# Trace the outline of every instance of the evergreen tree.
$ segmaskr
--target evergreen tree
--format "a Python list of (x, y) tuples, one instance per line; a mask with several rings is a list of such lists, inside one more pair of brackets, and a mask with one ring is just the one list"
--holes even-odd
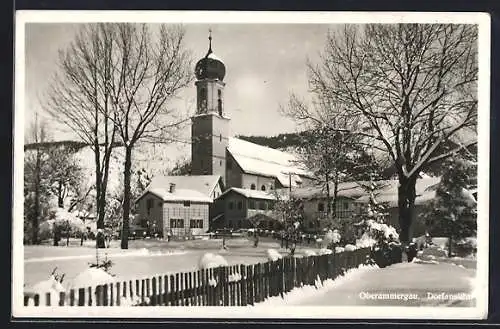
[(448, 256), (452, 257), (452, 247), (454, 243), (460, 242), (463, 238), (475, 236), (477, 231), (476, 214), (477, 209), (476, 205), (476, 201), (469, 191), (471, 188), (475, 187), (477, 174), (476, 164), (471, 161), (459, 158), (447, 161), (440, 183), (436, 187), (436, 198), (427, 206), (423, 216), (428, 227), (433, 235), (445, 235), (448, 239)]

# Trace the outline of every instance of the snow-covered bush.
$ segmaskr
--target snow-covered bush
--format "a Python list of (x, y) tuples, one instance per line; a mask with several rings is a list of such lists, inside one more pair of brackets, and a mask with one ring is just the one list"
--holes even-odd
[(312, 250), (304, 250), (304, 256), (308, 257), (311, 256), (315, 256), (318, 254), (314, 251)]
[(348, 244), (344, 246), (344, 250), (349, 252), (354, 251), (358, 248), (356, 246), (351, 244)]
[(269, 261), (276, 261), (282, 258), (282, 256), (277, 250), (273, 249), (267, 249), (267, 257)]
[(210, 253), (205, 253), (200, 259), (198, 263), (199, 270), (200, 269), (206, 269), (219, 267), (224, 266), (228, 266), (228, 264), (226, 260), (221, 255)]
[(84, 288), (87, 287), (92, 286), (94, 287), (98, 285), (103, 284), (109, 283), (114, 281), (114, 277), (103, 269), (93, 267), (95, 268), (89, 268), (78, 274), (74, 279), (69, 282), (70, 287), (74, 289)]
[(323, 248), (319, 250), (317, 254), (320, 255), (326, 255), (331, 254), (334, 252), (331, 249)]
[(55, 276), (56, 275), (51, 275), (48, 280), (41, 281), (35, 284), (31, 288), (25, 289), (28, 291), (40, 295), (40, 305), (46, 305), (46, 294), (49, 293), (50, 295), (51, 304), (53, 305), (57, 304), (59, 300), (59, 296), (60, 292), (65, 292), (66, 290), (61, 283)]
[(345, 251), (346, 250), (342, 247), (336, 247), (335, 249), (335, 253), (340, 253)]
[(324, 237), (324, 241), (327, 247), (330, 248), (335, 245), (341, 242), (341, 236), (337, 229), (334, 230), (328, 230)]
[(384, 267), (401, 261), (402, 257), (402, 251), (401, 246), (398, 240), (399, 236), (395, 228), (391, 226), (373, 219), (368, 219), (363, 221), (363, 229), (364, 231), (362, 235), (356, 242), (356, 246), (359, 248), (372, 248), (371, 256), (379, 267)]

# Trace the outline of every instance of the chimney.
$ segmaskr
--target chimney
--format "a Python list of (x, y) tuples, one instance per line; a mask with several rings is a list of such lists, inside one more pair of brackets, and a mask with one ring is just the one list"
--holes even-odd
[(175, 191), (175, 186), (177, 186), (173, 183), (170, 183), (169, 193), (170, 191), (170, 193), (174, 193)]

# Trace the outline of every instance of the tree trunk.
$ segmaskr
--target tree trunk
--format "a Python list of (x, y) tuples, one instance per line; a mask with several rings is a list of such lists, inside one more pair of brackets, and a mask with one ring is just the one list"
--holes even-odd
[(399, 177), (398, 198), (399, 222), (401, 232), (400, 233), (400, 240), (405, 246), (409, 243), (411, 239), (411, 229), (412, 221), (414, 214), (414, 207), (416, 195), (415, 187), (416, 183), (416, 178), (411, 177), (409, 178), (402, 176)]
[(124, 169), (124, 188), (123, 211), (122, 236), (121, 239), (121, 249), (128, 249), (129, 224), (130, 210), (131, 188), (130, 184), (131, 180), (131, 173), (132, 151), (133, 145), (126, 146)]
[(35, 174), (35, 200), (34, 204), (33, 225), (33, 229), (32, 234), (33, 232), (32, 240), (35, 245), (39, 243), (38, 238), (39, 225), (40, 209), (40, 194), (41, 172), (40, 174), (41, 168), (41, 156), (39, 151), (37, 147), (36, 159)]
[(452, 256), (452, 238), (451, 233), (448, 237), (448, 257), (451, 258)]
[(63, 208), (64, 207), (63, 196), (63, 185), (61, 180), (59, 180), (58, 183), (58, 206), (59, 208)]

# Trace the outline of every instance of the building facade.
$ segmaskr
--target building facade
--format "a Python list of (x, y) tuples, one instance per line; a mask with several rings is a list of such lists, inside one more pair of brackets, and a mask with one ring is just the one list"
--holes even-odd
[(197, 235), (205, 233), (209, 230), (211, 216), (213, 216), (213, 200), (222, 194), (222, 180), (220, 176), (210, 175), (202, 175), (198, 176), (159, 176), (155, 177), (145, 191), (136, 201), (136, 207), (138, 215), (136, 218), (136, 224), (147, 229), (151, 235), (157, 234), (164, 237), (168, 235), (175, 236), (182, 236)]

